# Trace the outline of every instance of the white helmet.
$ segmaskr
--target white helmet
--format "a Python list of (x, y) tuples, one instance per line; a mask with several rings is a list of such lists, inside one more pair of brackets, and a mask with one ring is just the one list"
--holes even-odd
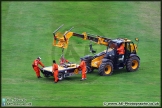
[(41, 60), (41, 58), (40, 57), (36, 58)]

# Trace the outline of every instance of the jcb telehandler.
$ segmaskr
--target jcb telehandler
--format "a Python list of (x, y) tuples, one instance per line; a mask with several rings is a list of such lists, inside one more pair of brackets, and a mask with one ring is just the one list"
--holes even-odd
[[(130, 40), (125, 38), (112, 39), (106, 38), (108, 37), (97, 36), (87, 35), (87, 33), (78, 34), (78, 33), (71, 32), (71, 29), (73, 29), (73, 27), (69, 30), (67, 31), (63, 34), (59, 32), (57, 32), (63, 25), (60, 26), (60, 27), (53, 32), (54, 39), (53, 41), (53, 45), (62, 48), (66, 48), (68, 47), (68, 43), (71, 36), (75, 36), (83, 39), (84, 40), (89, 40), (94, 42), (98, 44), (107, 46), (107, 49), (93, 56), (87, 55), (83, 57), (82, 57), (86, 63), (87, 67), (87, 72), (91, 72), (95, 69), (99, 69), (98, 70), (99, 75), (106, 76), (111, 75), (115, 69), (121, 69), (125, 67), (128, 72), (137, 71), (140, 65), (140, 59), (138, 55), (137, 54), (137, 45), (135, 44)], [(120, 44), (124, 44), (125, 53), (121, 59), (119, 56), (119, 54), (118, 54), (116, 49)], [(95, 52), (92, 48), (91, 44), (90, 46), (91, 52)], [(138, 41), (138, 37), (134, 40)]]

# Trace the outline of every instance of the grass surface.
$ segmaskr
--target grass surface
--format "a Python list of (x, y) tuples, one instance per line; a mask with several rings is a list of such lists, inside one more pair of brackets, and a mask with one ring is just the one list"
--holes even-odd
[[(2, 40), (1, 49), (2, 53), (1, 60), (2, 65), (1, 72), (1, 94), (2, 98), (6, 98), (13, 99), (13, 98), (26, 99), (26, 102), (32, 102), (32, 106), (103, 106), (103, 102), (160, 102), (161, 97), (160, 90), (160, 58), (160, 14), (160, 2), (84, 2), (37, 2), (39, 1), (31, 2), (3, 2), (1, 4), (1, 19)], [(78, 75), (67, 78), (57, 84), (53, 84), (53, 77), (47, 78), (37, 79), (35, 73), (32, 68), (31, 65), (33, 61), (36, 57), (40, 56), (45, 66), (51, 66), (53, 59), (59, 60), (61, 53), (61, 49), (52, 46), (53, 37), (52, 32), (63, 23), (64, 27), (59, 31), (64, 32), (74, 26), (73, 32), (79, 33), (86, 32), (92, 34), (104, 36), (111, 38), (125, 37), (134, 40), (135, 37), (138, 37), (140, 41), (138, 45), (138, 54), (141, 59), (141, 64), (139, 70), (136, 72), (128, 73), (125, 69), (117, 71), (114, 71), (113, 75), (108, 77), (102, 77), (97, 74), (97, 70), (90, 74), (87, 74), (87, 80), (83, 82), (79, 81), (82, 75)], [(68, 49), (65, 50), (65, 57), (72, 62), (79, 63), (79, 58), (85, 55), (89, 54), (88, 41), (83, 41), (78, 38), (72, 37)], [(93, 44), (98, 53), (107, 47), (104, 46)]]

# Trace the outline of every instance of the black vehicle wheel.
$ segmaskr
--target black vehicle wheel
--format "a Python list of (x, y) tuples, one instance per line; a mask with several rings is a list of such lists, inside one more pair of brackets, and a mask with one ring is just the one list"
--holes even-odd
[(88, 66), (86, 66), (87, 72), (88, 73), (94, 72), (93, 71), (94, 69), (92, 67)]
[(134, 56), (134, 57), (129, 58), (126, 64), (126, 68), (128, 72), (132, 72), (138, 70), (138, 69), (140, 65), (140, 61), (138, 57)]
[(58, 78), (60, 81), (64, 79), (64, 74), (63, 73), (59, 73), (58, 76)]
[(105, 62), (107, 63), (102, 63), (99, 68), (99, 75), (104, 76), (110, 76), (113, 72), (113, 64), (110, 62)]

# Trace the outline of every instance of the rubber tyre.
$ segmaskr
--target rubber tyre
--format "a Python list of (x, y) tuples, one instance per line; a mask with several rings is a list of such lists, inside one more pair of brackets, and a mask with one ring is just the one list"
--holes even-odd
[(63, 73), (59, 73), (58, 76), (58, 78), (60, 81), (64, 79), (64, 74)]
[(129, 58), (126, 64), (126, 70), (129, 72), (133, 72), (137, 70), (138, 70), (138, 69), (140, 65), (140, 61), (138, 57), (134, 56), (134, 57)]
[(99, 68), (99, 75), (104, 76), (110, 76), (113, 72), (113, 66), (112, 62), (105, 62), (107, 63), (102, 63)]
[(86, 66), (87, 72), (88, 73), (92, 73), (94, 69), (92, 67), (88, 66)]

